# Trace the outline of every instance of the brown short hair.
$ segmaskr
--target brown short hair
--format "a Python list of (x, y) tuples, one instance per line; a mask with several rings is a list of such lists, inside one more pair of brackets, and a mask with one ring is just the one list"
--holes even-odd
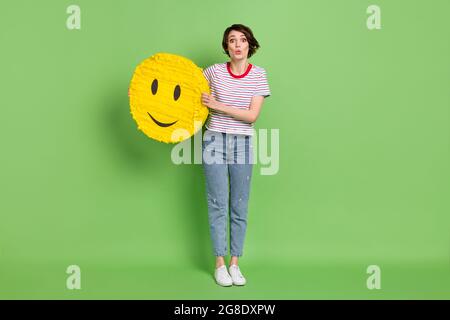
[(233, 24), (225, 30), (223, 35), (222, 46), (225, 51), (224, 53), (230, 56), (228, 50), (228, 37), (229, 33), (233, 30), (241, 32), (244, 34), (249, 44), (248, 58), (250, 58), (257, 50), (260, 46), (258, 42), (254, 36), (252, 30), (248, 27), (244, 25), (240, 24)]

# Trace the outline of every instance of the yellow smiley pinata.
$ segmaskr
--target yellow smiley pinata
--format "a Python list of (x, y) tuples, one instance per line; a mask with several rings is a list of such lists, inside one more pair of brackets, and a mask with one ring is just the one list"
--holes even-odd
[[(185, 140), (200, 130), (208, 115), (208, 108), (201, 103), (201, 92), (210, 92), (207, 80), (199, 67), (189, 59), (178, 55), (166, 53), (157, 53), (138, 65), (133, 75), (129, 89), (130, 107), (132, 116), (136, 122), (139, 130), (143, 131), (150, 138), (167, 143), (175, 143)], [(186, 133), (180, 135), (176, 131)]]

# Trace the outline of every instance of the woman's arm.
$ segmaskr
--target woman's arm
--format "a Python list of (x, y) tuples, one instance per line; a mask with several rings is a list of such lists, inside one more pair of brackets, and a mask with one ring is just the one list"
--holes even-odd
[(251, 123), (256, 121), (260, 113), (264, 100), (264, 96), (253, 96), (251, 100), (250, 106), (248, 110), (235, 108), (224, 104), (215, 100), (215, 99), (211, 94), (202, 93), (202, 103), (211, 109), (223, 112), (230, 115), (236, 119)]

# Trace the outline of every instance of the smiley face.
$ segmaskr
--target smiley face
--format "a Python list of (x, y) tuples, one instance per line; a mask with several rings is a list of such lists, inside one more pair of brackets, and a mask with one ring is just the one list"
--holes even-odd
[(182, 56), (166, 53), (158, 53), (142, 62), (136, 69), (132, 78), (129, 91), (131, 115), (136, 122), (139, 130), (143, 131), (150, 138), (167, 143), (177, 143), (190, 137), (200, 130), (208, 115), (208, 108), (201, 103), (201, 92), (210, 92), (207, 80), (203, 75), (202, 70), (190, 60)]

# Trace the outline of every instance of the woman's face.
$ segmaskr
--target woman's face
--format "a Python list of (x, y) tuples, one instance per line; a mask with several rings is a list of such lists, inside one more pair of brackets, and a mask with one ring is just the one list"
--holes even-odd
[(246, 59), (248, 55), (249, 47), (248, 42), (244, 34), (244, 33), (234, 30), (233, 30), (229, 33), (228, 38), (228, 51), (231, 59), (233, 60), (237, 60)]

